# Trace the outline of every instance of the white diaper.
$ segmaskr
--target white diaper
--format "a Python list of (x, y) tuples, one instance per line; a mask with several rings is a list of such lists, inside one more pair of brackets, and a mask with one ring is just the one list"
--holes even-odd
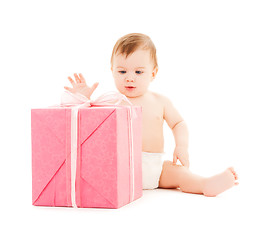
[(163, 159), (164, 153), (156, 153), (142, 152), (142, 177), (143, 189), (153, 189), (158, 188), (159, 184), (159, 180), (162, 170), (163, 163)]

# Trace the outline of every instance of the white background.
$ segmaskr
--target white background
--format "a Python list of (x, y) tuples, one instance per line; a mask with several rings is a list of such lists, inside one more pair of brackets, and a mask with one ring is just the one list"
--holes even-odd
[[(263, 170), (264, 116), (263, 112), (264, 48), (264, 14), (263, 1), (225, 1), (154, 1), (28, 1), (0, 1), (0, 16), (1, 36), (0, 40), (1, 102), (1, 159), (0, 178), (1, 182), (0, 217), (5, 223), (1, 226), (0, 239), (16, 239), (24, 237), (34, 237), (38, 239), (101, 239), (106, 238), (141, 239), (148, 237), (152, 239), (226, 239), (241, 238), (263, 239)], [(142, 198), (118, 210), (93, 209), (49, 208), (31, 206), (31, 164), (30, 109), (36, 107), (44, 107), (59, 103), (61, 94), (65, 85), (70, 86), (66, 77), (76, 72), (84, 74), (89, 85), (99, 80), (99, 86), (93, 96), (96, 97), (107, 91), (116, 90), (110, 69), (110, 60), (112, 49), (118, 38), (133, 31), (148, 34), (156, 45), (159, 68), (158, 76), (149, 89), (169, 96), (188, 124), (190, 136), (190, 169), (197, 174), (208, 176), (219, 172), (230, 166), (234, 166), (238, 173), (240, 185), (214, 198), (209, 198), (199, 195), (186, 194), (173, 190), (162, 190), (144, 191)], [(173, 137), (165, 124), (165, 150), (169, 160), (172, 155), (174, 146)]]

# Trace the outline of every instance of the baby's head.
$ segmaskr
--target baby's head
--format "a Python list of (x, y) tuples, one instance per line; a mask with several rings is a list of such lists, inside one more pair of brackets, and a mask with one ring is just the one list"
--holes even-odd
[(132, 33), (124, 36), (119, 39), (116, 43), (113, 49), (111, 60), (111, 68), (115, 82), (116, 86), (120, 93), (132, 98), (141, 96), (147, 92), (148, 87), (150, 83), (155, 77), (157, 73), (158, 69), (157, 59), (156, 54), (156, 50), (155, 46), (150, 38), (146, 35), (139, 33)]

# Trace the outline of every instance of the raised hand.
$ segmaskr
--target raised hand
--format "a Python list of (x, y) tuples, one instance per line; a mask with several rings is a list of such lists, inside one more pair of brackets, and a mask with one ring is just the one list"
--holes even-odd
[(75, 81), (70, 77), (68, 77), (69, 80), (72, 85), (72, 88), (65, 86), (64, 85), (64, 89), (65, 89), (73, 93), (75, 93), (77, 92), (85, 96), (89, 99), (97, 87), (99, 83), (97, 82), (92, 85), (92, 87), (87, 86), (86, 82), (82, 74), (80, 73), (78, 77), (78, 74), (74, 73)]

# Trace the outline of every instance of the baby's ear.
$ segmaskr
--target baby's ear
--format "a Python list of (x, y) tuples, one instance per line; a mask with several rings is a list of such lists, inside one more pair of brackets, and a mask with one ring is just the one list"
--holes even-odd
[(153, 70), (152, 75), (152, 80), (156, 77), (158, 70), (158, 68), (156, 66)]
[(111, 71), (113, 77), (114, 76), (113, 67), (111, 67)]

